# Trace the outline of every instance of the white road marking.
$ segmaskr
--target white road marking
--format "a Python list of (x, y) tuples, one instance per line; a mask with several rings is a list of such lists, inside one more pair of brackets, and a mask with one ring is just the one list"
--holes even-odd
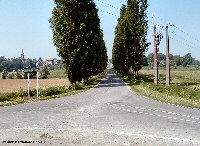
[[(150, 109), (146, 109), (142, 107), (134, 107), (132, 108), (138, 109), (152, 111), (165, 113), (175, 115), (184, 117), (194, 119), (199, 120), (199, 118), (192, 117), (187, 115), (181, 115), (181, 114), (169, 111), (162, 111)], [(156, 115), (154, 116), (161, 117), (170, 119), (177, 120), (178, 118), (176, 117), (169, 117), (165, 115), (164, 116), (160, 115)], [(133, 113), (137, 113), (147, 115), (153, 116), (155, 114), (149, 113), (148, 113), (137, 111), (133, 111)], [(130, 112), (130, 110), (121, 108), (120, 107), (116, 107), (116, 109), (123, 110), (123, 111), (127, 110), (125, 111)], [(192, 121), (192, 120), (184, 119), (179, 119), (181, 121), (192, 122)], [(118, 105), (118, 106), (125, 107), (129, 107), (129, 108), (133, 106), (122, 105)], [(113, 104), (114, 107), (114, 105), (117, 106), (117, 104)], [(197, 121), (195, 122), (193, 121), (194, 122), (192, 123), (197, 123)], [(108, 104), (112, 105), (111, 103)]]

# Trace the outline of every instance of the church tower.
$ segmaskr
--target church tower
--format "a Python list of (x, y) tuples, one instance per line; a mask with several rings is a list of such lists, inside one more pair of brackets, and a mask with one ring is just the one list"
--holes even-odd
[(23, 49), (22, 50), (21, 59), (24, 64), (25, 60)]

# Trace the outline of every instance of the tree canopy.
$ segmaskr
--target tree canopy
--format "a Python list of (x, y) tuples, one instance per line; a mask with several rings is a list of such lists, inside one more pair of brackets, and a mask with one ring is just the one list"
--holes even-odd
[(64, 0), (66, 1), (60, 0), (55, 0), (55, 7), (52, 14), (52, 18), (50, 20), (51, 26), (53, 33), (53, 37), (54, 43), (57, 48), (58, 55), (61, 57), (63, 62), (65, 66), (66, 72), (71, 83), (75, 83), (82, 80), (88, 80), (91, 76), (96, 75), (102, 72), (106, 68), (107, 64), (107, 52), (103, 38), (103, 33), (100, 27), (100, 21), (98, 15), (98, 11), (95, 4), (92, 0)]
[(144, 63), (144, 54), (149, 44), (147, 42), (147, 38), (146, 40), (148, 26), (146, 18), (147, 18), (146, 11), (148, 6), (147, 1), (148, 0), (128, 0), (127, 2), (127, 6), (123, 5), (121, 9), (120, 16), (115, 32), (115, 39), (113, 47), (113, 63), (115, 70), (123, 74), (127, 74), (131, 67), (132, 69), (135, 73), (135, 77), (139, 76), (138, 75), (138, 72), (142, 67)]

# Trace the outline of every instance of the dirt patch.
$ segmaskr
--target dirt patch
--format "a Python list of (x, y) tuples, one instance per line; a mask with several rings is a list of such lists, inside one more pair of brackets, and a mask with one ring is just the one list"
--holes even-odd
[[(5, 79), (7, 80), (0, 79), (0, 93), (14, 92), (17, 91), (22, 90), (26, 90), (28, 85), (27, 79)], [(68, 79), (39, 79), (39, 84), (40, 88), (44, 88), (53, 86), (70, 85), (70, 83)], [(31, 89), (36, 88), (37, 84), (36, 79), (31, 79), (30, 82), (30, 87)]]

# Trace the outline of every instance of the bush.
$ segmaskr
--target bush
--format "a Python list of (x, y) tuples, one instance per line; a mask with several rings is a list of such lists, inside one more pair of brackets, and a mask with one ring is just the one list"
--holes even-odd
[(5, 69), (4, 69), (1, 75), (2, 75), (2, 79), (6, 79), (6, 78), (8, 75), (8, 71)]
[(14, 79), (14, 73), (9, 73), (8, 75), (8, 79)]

